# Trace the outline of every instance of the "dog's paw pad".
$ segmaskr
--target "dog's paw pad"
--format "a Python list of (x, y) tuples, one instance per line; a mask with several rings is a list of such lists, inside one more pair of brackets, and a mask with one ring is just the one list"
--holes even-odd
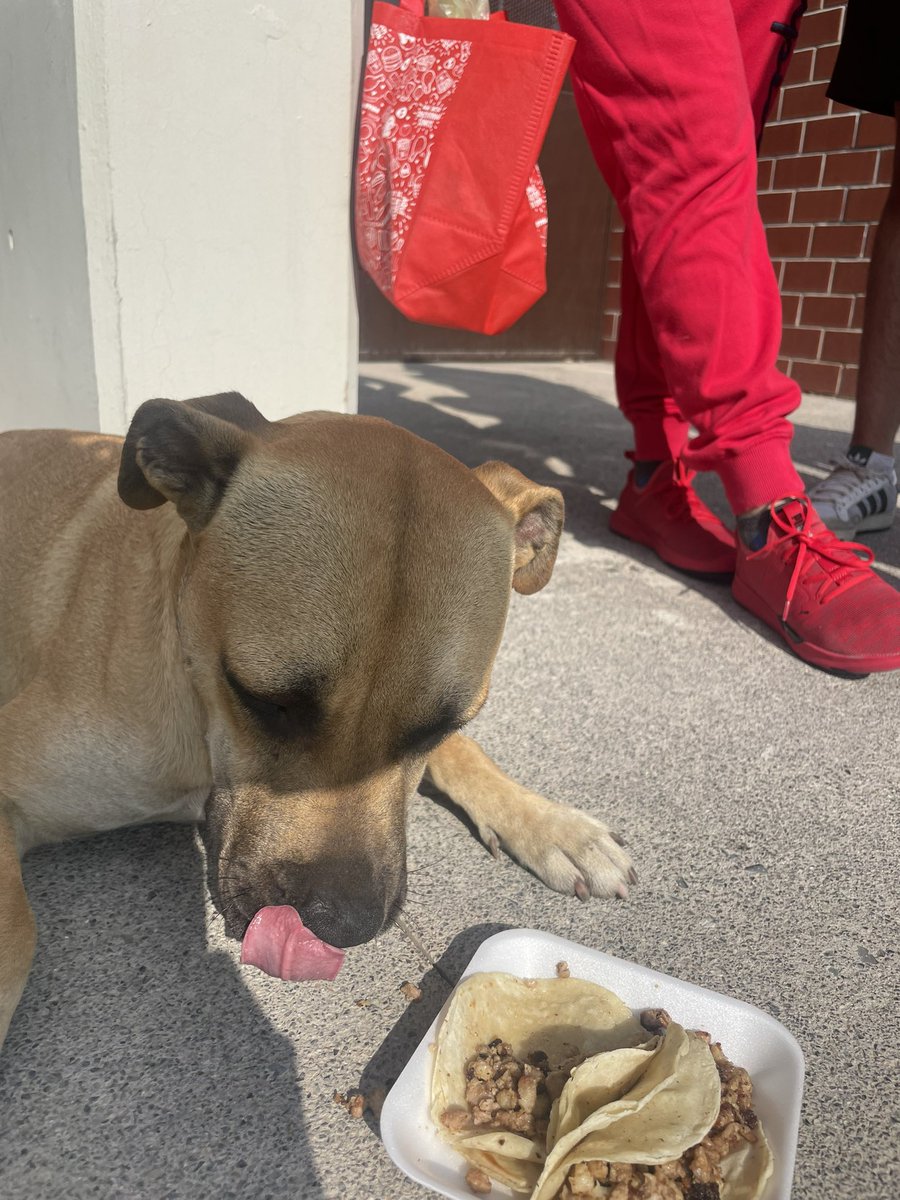
[(621, 839), (598, 820), (578, 810), (544, 800), (540, 810), (530, 814), (502, 839), (504, 848), (521, 863), (533, 872), (549, 887), (561, 893), (576, 896), (583, 901), (596, 897), (628, 897), (628, 885), (637, 883), (637, 875)]

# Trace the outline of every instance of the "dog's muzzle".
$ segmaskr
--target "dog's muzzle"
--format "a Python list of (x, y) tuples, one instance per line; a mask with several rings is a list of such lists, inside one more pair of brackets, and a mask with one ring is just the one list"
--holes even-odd
[(390, 924), (401, 908), (406, 896), (406, 862), (393, 872), (378, 869), (366, 859), (348, 858), (325, 860), (310, 864), (287, 861), (259, 862), (249, 858), (222, 858), (207, 844), (210, 893), (214, 904), (224, 917), (227, 936), (242, 939), (251, 918), (263, 907), (288, 904), (297, 909), (305, 926), (323, 941), (340, 948), (368, 942)]

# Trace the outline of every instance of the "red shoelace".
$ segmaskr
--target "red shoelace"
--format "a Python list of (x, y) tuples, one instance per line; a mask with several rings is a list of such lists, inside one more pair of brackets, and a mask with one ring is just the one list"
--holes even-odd
[(681, 458), (675, 460), (672, 479), (674, 485), (664, 511), (666, 518), (673, 522), (686, 514), (700, 524), (709, 523), (710, 511), (691, 486), (696, 472), (685, 467)]
[[(777, 537), (770, 539), (764, 547), (747, 555), (748, 559), (757, 557), (767, 551), (792, 542), (796, 544), (796, 559), (787, 590), (781, 620), (786, 623), (798, 584), (805, 572), (816, 565), (826, 574), (815, 593), (822, 604), (826, 603), (839, 592), (843, 592), (868, 578), (875, 555), (868, 547), (855, 542), (843, 541), (830, 532), (818, 519), (807, 497), (797, 497), (780, 503), (780, 508), (770, 504), (771, 524), (781, 532)], [(796, 515), (796, 505), (803, 510), (802, 524), (797, 524), (786, 514), (790, 510)]]

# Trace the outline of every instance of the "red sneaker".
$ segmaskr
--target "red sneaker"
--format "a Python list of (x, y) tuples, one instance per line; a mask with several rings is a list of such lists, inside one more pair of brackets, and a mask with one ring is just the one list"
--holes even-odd
[(731, 577), (735, 569), (736, 552), (734, 536), (700, 499), (690, 485), (695, 474), (678, 459), (661, 463), (644, 487), (637, 488), (632, 470), (610, 521), (610, 527), (615, 533), (650, 547), (667, 564), (691, 574), (708, 578)]
[(872, 570), (873, 552), (859, 544), (840, 540), (820, 521), (806, 496), (770, 508), (771, 520), (765, 546), (755, 551), (738, 544), (737, 568), (732, 587), (734, 598), (782, 636), (796, 655), (819, 668), (855, 675), (900, 668), (900, 594)]

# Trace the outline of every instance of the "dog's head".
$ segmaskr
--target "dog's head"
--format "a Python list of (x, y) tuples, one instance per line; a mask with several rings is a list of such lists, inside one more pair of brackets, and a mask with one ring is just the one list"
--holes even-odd
[(188, 528), (177, 618), (186, 662), (208, 720), (208, 743), (214, 783), (205, 814), (211, 891), (231, 934), (240, 937), (254, 913), (267, 904), (293, 904), (316, 935), (340, 947), (368, 940), (389, 923), (405, 896), (405, 814), (432, 749), (476, 714), (487, 697), (492, 664), (502, 634), (510, 591), (535, 592), (550, 578), (562, 525), (563, 498), (498, 462), (471, 471), (431, 444), (380, 419), (315, 413), (271, 424), (243, 397), (233, 394), (185, 402), (149, 400), (136, 412), (123, 448), (118, 488), (123, 501), (140, 510), (172, 502)]

